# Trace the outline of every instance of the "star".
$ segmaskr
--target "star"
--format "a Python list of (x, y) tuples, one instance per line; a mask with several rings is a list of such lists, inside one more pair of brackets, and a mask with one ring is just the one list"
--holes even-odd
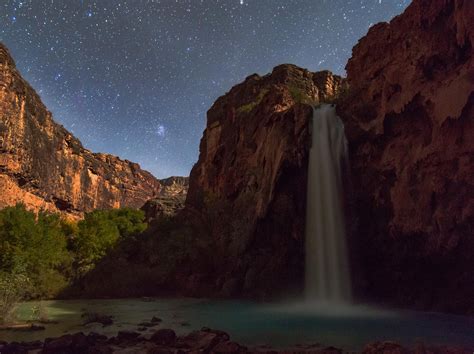
[(206, 113), (216, 99), (254, 72), (264, 76), (280, 63), (292, 63), (313, 71), (328, 69), (343, 76), (353, 46), (366, 34), (371, 23), (389, 20), (404, 11), (410, 0), (360, 0), (356, 1), (338, 0), (259, 0), (145, 1), (138, 7), (135, 0), (66, 1), (5, 0), (0, 5), (4, 21), (0, 21), (0, 39), (10, 50), (21, 73), (41, 97), (57, 122), (72, 130), (85, 146), (92, 151), (110, 153), (138, 163), (159, 178), (175, 175), (188, 175), (199, 154), (199, 143), (206, 125)]

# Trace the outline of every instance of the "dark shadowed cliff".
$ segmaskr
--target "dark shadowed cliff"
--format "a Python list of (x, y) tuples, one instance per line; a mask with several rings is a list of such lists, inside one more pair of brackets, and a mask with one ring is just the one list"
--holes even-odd
[(146, 201), (159, 193), (161, 183), (149, 173), (142, 170), (138, 164), (111, 155), (93, 153), (83, 147), (78, 139), (53, 120), (51, 114), (43, 104), (40, 98), (27, 82), (21, 77), (7, 49), (0, 43), (0, 208), (22, 202), (29, 208), (35, 210), (43, 209), (64, 212), (70, 215), (79, 215), (83, 212), (98, 209), (122, 207), (141, 207)]
[(474, 312), (474, 170), (474, 2), (466, 0), (415, 0), (404, 13), (390, 22), (375, 25), (353, 49), (353, 55), (347, 65), (347, 70), (350, 93), (338, 108), (344, 120), (350, 144), (354, 197), (357, 215), (354, 226), (357, 239), (357, 251), (365, 277), (362, 287), (363, 293), (379, 300), (390, 301), (405, 305), (449, 311)]
[(341, 88), (343, 80), (327, 71), (315, 73), (290, 65), (282, 65), (275, 68), (271, 74), (262, 77), (256, 74), (249, 77), (216, 101), (207, 113), (207, 124), (200, 146), (200, 156), (190, 175), (190, 184), (185, 210), (198, 216), (207, 225), (211, 238), (216, 263), (211, 286), (219, 294), (226, 296), (240, 295), (265, 297), (284, 294), (301, 286), (304, 263), (304, 226), (309, 123), (313, 108), (309, 104), (332, 100)]

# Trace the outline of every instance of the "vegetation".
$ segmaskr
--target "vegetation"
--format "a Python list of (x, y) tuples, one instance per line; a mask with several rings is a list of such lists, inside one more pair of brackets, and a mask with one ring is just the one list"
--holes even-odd
[(71, 264), (71, 256), (67, 249), (67, 240), (64, 236), (61, 219), (58, 215), (41, 212), (37, 215), (28, 211), (21, 204), (14, 207), (6, 208), (0, 211), (0, 272), (18, 277), (21, 273), (30, 279), (30, 285), (25, 291), (25, 295), (32, 297), (47, 297), (60, 290), (67, 284), (64, 277), (67, 273), (63, 272)]
[(260, 91), (255, 100), (247, 104), (240, 106), (237, 110), (237, 114), (246, 114), (250, 112), (256, 107), (258, 106), (269, 91), (269, 89), (264, 89)]
[(11, 321), (17, 302), (26, 298), (49, 298), (55, 296), (65, 289), (71, 282), (77, 280), (93, 269), (96, 265), (106, 254), (114, 249), (121, 240), (133, 238), (147, 228), (142, 211), (131, 209), (98, 210), (86, 214), (83, 220), (75, 222), (65, 220), (58, 214), (43, 212), (36, 214), (27, 210), (22, 204), (0, 210), (0, 322)]
[(144, 220), (144, 214), (141, 210), (127, 209), (99, 210), (86, 214), (84, 219), (77, 224), (77, 230), (73, 232), (73, 237), (70, 238), (70, 250), (74, 253), (75, 257), (74, 269), (76, 270), (75, 277), (80, 277), (89, 271), (94, 268), (95, 264), (105, 256), (119, 241), (143, 232), (148, 227)]
[(294, 85), (290, 85), (288, 88), (291, 96), (295, 103), (303, 103), (313, 105), (315, 101), (311, 99), (302, 88), (298, 87)]
[(19, 301), (21, 301), (25, 294), (25, 290), (29, 283), (29, 279), (21, 272), (15, 271), (11, 273), (2, 272), (0, 274), (0, 325), (7, 324), (15, 320), (15, 312)]

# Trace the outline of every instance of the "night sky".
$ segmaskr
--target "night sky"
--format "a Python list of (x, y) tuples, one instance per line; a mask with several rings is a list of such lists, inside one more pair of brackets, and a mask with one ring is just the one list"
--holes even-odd
[(206, 112), (217, 98), (252, 73), (266, 74), (275, 66), (282, 63), (292, 63), (314, 71), (326, 69), (344, 75), (344, 67), (357, 40), (364, 35), (372, 24), (390, 19), (405, 9), (410, 0), (131, 0), (127, 1), (109, 0), (37, 0), (21, 1), (3, 0), (0, 5), (0, 40), (9, 47), (20, 71), (38, 92), (56, 120), (76, 135), (86, 147), (96, 152), (108, 152), (136, 162), (160, 178), (172, 175), (188, 175), (193, 164), (197, 161), (199, 141), (205, 126)]

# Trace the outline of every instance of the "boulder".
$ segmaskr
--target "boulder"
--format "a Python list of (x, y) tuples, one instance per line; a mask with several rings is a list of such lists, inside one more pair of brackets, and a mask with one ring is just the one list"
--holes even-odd
[(150, 340), (153, 342), (157, 344), (167, 346), (171, 346), (175, 343), (177, 338), (176, 334), (173, 330), (169, 329), (161, 329), (152, 334)]

